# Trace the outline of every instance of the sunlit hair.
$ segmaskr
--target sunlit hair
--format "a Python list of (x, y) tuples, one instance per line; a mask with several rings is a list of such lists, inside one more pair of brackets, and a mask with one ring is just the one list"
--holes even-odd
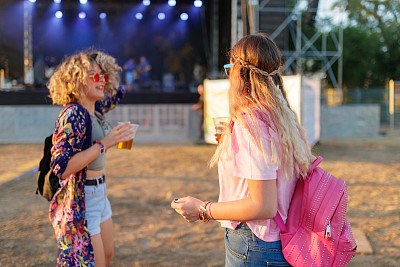
[(109, 74), (109, 81), (105, 84), (104, 91), (106, 95), (114, 95), (119, 85), (119, 73), (121, 69), (116, 63), (113, 57), (103, 52), (94, 50), (89, 50), (80, 52), (65, 58), (63, 62), (59, 65), (51, 77), (47, 86), (49, 90), (50, 97), (55, 105), (64, 105), (73, 102), (78, 102), (85, 94), (85, 89), (87, 86), (87, 79), (89, 71), (93, 69), (93, 64), (98, 64), (103, 73)]
[[(257, 122), (257, 118), (268, 123), (276, 133), (277, 140), (271, 140), (272, 158), (279, 169), (285, 180), (289, 180), (294, 177), (305, 177), (314, 158), (311, 152), (311, 148), (307, 140), (304, 128), (300, 125), (296, 115), (289, 105), (280, 72), (282, 61), (279, 50), (275, 43), (264, 34), (246, 36), (237, 42), (230, 53), (230, 62), (234, 64), (229, 74), (230, 86), (228, 93), (230, 117), (237, 123), (243, 123), (262, 150), (265, 151), (262, 142), (260, 129)], [(210, 166), (214, 166), (223, 152), (227, 149), (231, 131), (227, 128), (220, 143), (210, 162)], [(267, 160), (268, 156), (265, 152), (263, 157)], [(247, 121), (242, 115), (247, 114)]]

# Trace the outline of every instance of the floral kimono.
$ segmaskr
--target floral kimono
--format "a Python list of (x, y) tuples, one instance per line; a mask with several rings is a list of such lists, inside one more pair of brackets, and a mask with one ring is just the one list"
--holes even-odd
[[(89, 148), (91, 145), (92, 124), (89, 113), (85, 108), (76, 103), (70, 103), (64, 107), (56, 121), (53, 136), (53, 142), (51, 166), (55, 174), (59, 177), (60, 187), (55, 194), (51, 202), (49, 210), (49, 217), (55, 231), (58, 245), (58, 253), (57, 266), (94, 266), (94, 254), (90, 236), (87, 226), (87, 222), (85, 218), (85, 196), (84, 191), (87, 169), (86, 167), (65, 179), (61, 179), (70, 158), (77, 153)], [(113, 97), (105, 97), (105, 99), (96, 102), (95, 109), (102, 114), (112, 109), (125, 94), (125, 89), (121, 88), (117, 92)]]

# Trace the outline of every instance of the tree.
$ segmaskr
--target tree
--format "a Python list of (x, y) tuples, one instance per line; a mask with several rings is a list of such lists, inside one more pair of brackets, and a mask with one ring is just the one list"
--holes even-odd
[(400, 67), (398, 63), (400, 60), (400, 34), (398, 28), (400, 21), (400, 1), (380, 0), (338, 0), (332, 7), (343, 7), (348, 16), (348, 22), (344, 32), (344, 49), (343, 53), (344, 61), (344, 85), (348, 87), (362, 87), (367, 88), (373, 86), (384, 86), (389, 79), (400, 79)]
[(343, 64), (344, 68), (343, 79), (344, 87), (350, 88), (359, 87), (367, 88), (373, 85), (382, 85), (381, 81), (377, 81), (376, 77), (377, 77), (376, 73), (379, 72), (379, 65), (378, 59), (380, 43), (379, 38), (376, 33), (355, 26), (351, 26), (344, 29), (343, 52)]

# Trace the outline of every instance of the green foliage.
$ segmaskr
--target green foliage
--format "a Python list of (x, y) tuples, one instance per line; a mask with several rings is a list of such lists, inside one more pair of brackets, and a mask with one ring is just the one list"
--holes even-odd
[(343, 82), (344, 86), (349, 88), (360, 87), (366, 88), (377, 85), (382, 85), (382, 80), (378, 78), (380, 75), (380, 64), (378, 56), (380, 47), (379, 36), (375, 33), (352, 25), (351, 27), (345, 28), (343, 33), (344, 37), (343, 44), (343, 67), (344, 65)]
[(398, 25), (400, 21), (400, 1), (396, 0), (337, 0), (333, 7), (337, 7), (339, 6), (343, 7), (348, 14), (350, 20), (354, 21), (360, 26), (369, 28), (375, 30)]
[(343, 73), (343, 82), (344, 86), (350, 88), (354, 87), (369, 88), (375, 86), (385, 86), (389, 79), (400, 80), (400, 48), (400, 35), (399, 31), (400, 15), (400, 1), (396, 0), (337, 0), (333, 7), (342, 6), (348, 15), (348, 25), (344, 30)]

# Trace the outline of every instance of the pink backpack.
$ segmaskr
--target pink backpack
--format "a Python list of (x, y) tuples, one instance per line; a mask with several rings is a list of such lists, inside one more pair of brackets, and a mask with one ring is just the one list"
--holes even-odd
[(320, 157), (315, 160), (311, 166), (307, 179), (303, 180), (299, 178), (290, 206), (286, 226), (278, 212), (275, 218), (274, 218), (281, 230), (281, 239), (283, 255), (290, 264), (294, 266), (345, 266), (356, 253), (356, 243), (352, 233), (349, 221), (345, 219), (347, 207), (347, 187), (345, 181), (336, 178), (327, 172), (317, 166), (323, 159)]

